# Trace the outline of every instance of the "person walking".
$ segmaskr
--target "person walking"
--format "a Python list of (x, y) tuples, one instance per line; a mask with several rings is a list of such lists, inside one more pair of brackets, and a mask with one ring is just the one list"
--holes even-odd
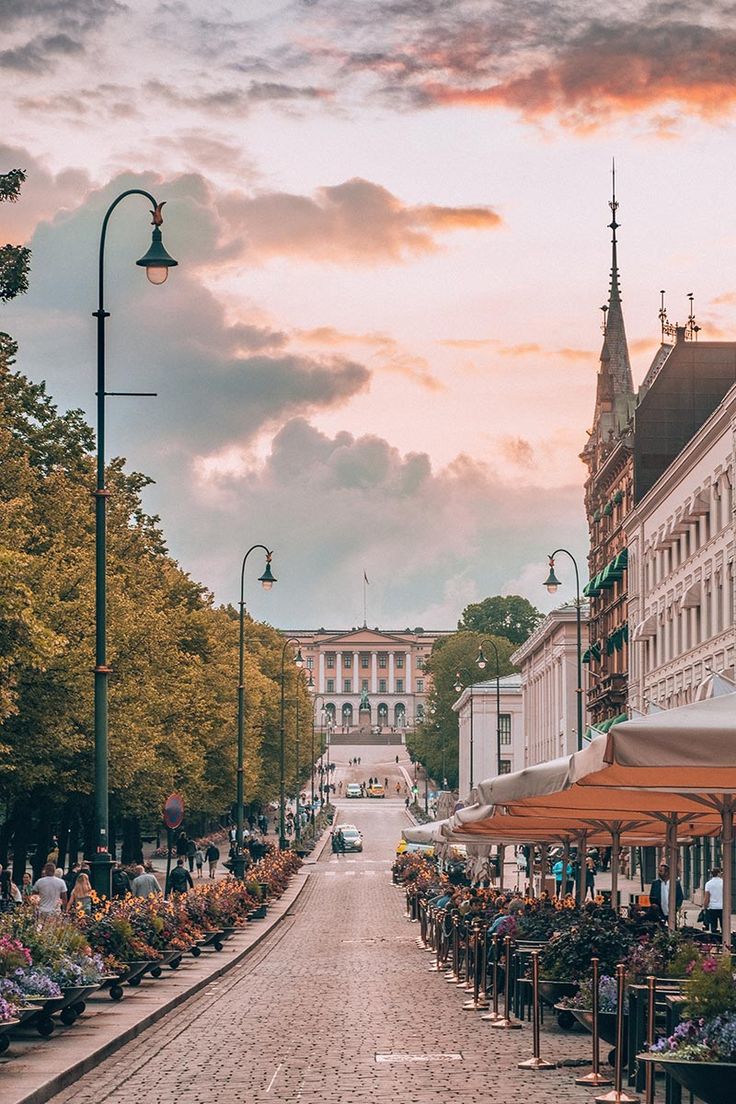
[(184, 857), (178, 857), (176, 866), (171, 872), (169, 878), (169, 890), (174, 893), (181, 894), (186, 893), (189, 889), (195, 887), (190, 872), (186, 869)]
[(591, 856), (586, 858), (585, 881), (585, 898), (586, 900), (589, 892), (591, 901), (595, 899), (595, 876), (597, 872), (595, 862)]
[(182, 830), (177, 838), (176, 845), (176, 852), (177, 856), (185, 856), (187, 852), (188, 839), (186, 831)]
[(30, 899), (33, 893), (32, 875), (27, 871), (22, 875), (21, 894), (24, 901)]
[(201, 845), (198, 845), (195, 854), (195, 863), (197, 870), (198, 880), (201, 880), (203, 876), (203, 867), (205, 855)]
[(73, 889), (69, 896), (67, 909), (70, 913), (78, 906), (85, 914), (90, 914), (92, 907), (92, 887), (88, 876), (84, 873), (80, 873), (76, 879)]
[(71, 894), (81, 869), (81, 865), (79, 862), (75, 862), (70, 868), (68, 872), (62, 877), (67, 887), (67, 893)]
[(194, 869), (195, 858), (198, 847), (197, 842), (193, 839), (188, 839), (187, 842), (186, 856), (188, 861), (189, 868), (189, 872), (192, 873)]
[(723, 905), (723, 881), (721, 868), (715, 867), (711, 871), (711, 878), (705, 883), (704, 892), (703, 907), (705, 914), (705, 922), (711, 933), (716, 933), (722, 927)]
[(215, 879), (217, 864), (220, 858), (220, 852), (214, 843), (210, 842), (205, 852), (205, 858), (209, 865), (209, 875), (210, 879)]
[(56, 869), (54, 862), (48, 862), (43, 866), (42, 874), (33, 887), (33, 892), (39, 895), (39, 912), (43, 914), (59, 913), (66, 905), (68, 896), (66, 883), (54, 873)]
[[(651, 905), (657, 908), (661, 919), (667, 920), (669, 913), (669, 897), (671, 888), (669, 864), (661, 862), (658, 869), (658, 878), (653, 881), (650, 890), (650, 899)], [(683, 893), (679, 878), (675, 882), (676, 909), (679, 910), (683, 901)]]
[(133, 895), (140, 897), (146, 897), (152, 894), (160, 894), (161, 890), (159, 883), (155, 875), (152, 871), (146, 871), (144, 867), (140, 864), (135, 867), (135, 875), (131, 887)]
[(113, 868), (111, 876), (112, 896), (115, 898), (121, 899), (131, 892), (131, 888), (130, 879), (120, 863), (116, 863)]

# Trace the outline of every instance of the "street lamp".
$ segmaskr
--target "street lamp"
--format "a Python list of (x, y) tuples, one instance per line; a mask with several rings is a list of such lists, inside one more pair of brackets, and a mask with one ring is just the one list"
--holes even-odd
[(583, 697), (582, 674), (582, 643), (581, 604), (578, 566), (574, 556), (566, 548), (559, 548), (549, 556), (549, 574), (543, 585), (545, 586), (550, 594), (554, 594), (561, 584), (554, 571), (555, 557), (560, 553), (566, 554), (572, 562), (575, 571), (576, 593), (576, 634), (577, 656), (577, 747), (580, 751), (583, 746)]
[(108, 678), (111, 673), (106, 654), (106, 506), (110, 493), (105, 480), (105, 396), (137, 393), (106, 392), (105, 353), (105, 322), (109, 315), (104, 306), (104, 262), (107, 227), (113, 211), (129, 195), (140, 195), (152, 204), (152, 241), (149, 250), (136, 264), (145, 268), (150, 283), (161, 284), (166, 280), (169, 268), (178, 264), (163, 247), (161, 231), (163, 205), (145, 190), (134, 188), (122, 192), (108, 207), (102, 223), (98, 261), (98, 309), (92, 314), (97, 320), (97, 450), (95, 508), (95, 653), (94, 686), (95, 836), (95, 850), (91, 863), (92, 884), (98, 895), (109, 897), (112, 859), (109, 851), (108, 738)]
[(297, 638), (289, 637), (284, 643), (282, 650), (280, 679), (281, 683), (280, 718), (280, 782), (279, 849), (283, 851), (287, 846), (285, 831), (285, 722), (284, 714), (285, 700), (285, 663), (286, 651), (289, 645), (295, 643), (297, 644), (297, 653), (294, 660), (295, 664), (300, 669), (303, 665), (303, 660)]
[[(473, 704), (473, 681), (471, 676), (469, 688), (470, 723), (469, 734), (469, 790), (472, 790), (474, 782), (474, 727)], [(460, 672), (456, 673), (456, 681), (454, 687), (455, 692), (460, 693), (463, 689)]]
[(500, 656), (496, 643), (491, 639), (485, 639), (479, 647), (478, 654), (476, 661), (477, 665), (481, 670), (485, 669), (487, 662), (486, 658), (483, 652), (483, 644), (490, 645), (494, 652), (496, 664), (496, 718), (497, 722), (496, 729), (497, 759), (497, 775), (501, 775), (501, 734), (500, 691)]
[(243, 848), (244, 758), (244, 613), (245, 609), (244, 596), (245, 569), (249, 555), (257, 549), (265, 552), (266, 556), (265, 568), (259, 580), (264, 590), (270, 590), (276, 580), (271, 571), (272, 552), (265, 545), (257, 544), (250, 547), (243, 558), (241, 569), (239, 613), (239, 670), (237, 704), (237, 751), (236, 812), (237, 822), (235, 855), (231, 858), (233, 875), (242, 880), (245, 872), (245, 862)]

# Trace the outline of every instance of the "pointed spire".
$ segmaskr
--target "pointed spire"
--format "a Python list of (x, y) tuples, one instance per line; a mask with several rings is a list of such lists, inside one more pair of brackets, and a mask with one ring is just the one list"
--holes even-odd
[(612, 213), (612, 221), (608, 224), (612, 232), (612, 258), (610, 292), (610, 300), (616, 299), (620, 301), (620, 292), (617, 253), (617, 236), (616, 232), (620, 225), (616, 219), (616, 214), (618, 207), (618, 203), (616, 199), (615, 182), (615, 158), (612, 162), (612, 199), (608, 202)]

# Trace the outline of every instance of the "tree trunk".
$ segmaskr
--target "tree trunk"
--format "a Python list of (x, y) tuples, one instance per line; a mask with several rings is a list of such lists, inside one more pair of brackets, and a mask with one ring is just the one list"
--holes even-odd
[(142, 863), (142, 848), (140, 828), (140, 820), (136, 817), (125, 817), (122, 822), (122, 841), (121, 860), (122, 864)]
[(15, 884), (20, 886), (26, 869), (28, 849), (30, 839), (31, 827), (30, 802), (26, 796), (16, 802), (12, 815), (13, 835), (13, 870), (12, 879)]
[(32, 802), (39, 810), (34, 834), (35, 840), (35, 850), (33, 858), (33, 869), (34, 881), (38, 879), (52, 849), (52, 828), (51, 811), (47, 799), (37, 797)]

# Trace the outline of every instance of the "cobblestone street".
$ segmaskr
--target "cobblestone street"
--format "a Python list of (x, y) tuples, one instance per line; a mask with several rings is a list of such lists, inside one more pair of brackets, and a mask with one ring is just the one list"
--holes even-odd
[[(366, 837), (364, 853), (336, 858), (327, 850), (311, 871), (308, 884), (291, 914), (244, 962), (54, 1099), (59, 1104), (98, 1104), (102, 1100), (125, 1104), (238, 1104), (288, 1102), (351, 1104), (440, 1104), (456, 1098), (466, 1104), (517, 1099), (533, 1104), (548, 1100), (585, 1102), (592, 1094), (574, 1084), (574, 1070), (567, 1068), (537, 1074), (516, 1069), (516, 1062), (531, 1054), (531, 1029), (502, 1033), (463, 1009), (459, 991), (428, 972), (430, 956), (416, 947), (417, 927), (404, 920), (403, 894), (391, 884), (390, 869), (394, 848), (407, 821), (402, 799), (340, 801), (340, 820), (357, 824)], [(545, 1057), (576, 1058), (590, 1055), (589, 1036), (561, 1034), (548, 1018), (541, 1044)], [(397, 748), (361, 748), (361, 774), (388, 775), (394, 785), (399, 776), (394, 760)], [(354, 748), (334, 749), (345, 764)], [(337, 778), (353, 776), (342, 769)]]

